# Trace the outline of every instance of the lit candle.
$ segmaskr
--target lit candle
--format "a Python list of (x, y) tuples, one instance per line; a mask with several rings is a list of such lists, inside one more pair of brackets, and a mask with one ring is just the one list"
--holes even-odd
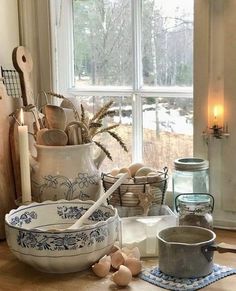
[(219, 111), (218, 106), (215, 106), (213, 110), (214, 120), (214, 125), (217, 125), (218, 121)]
[(213, 109), (214, 123), (215, 126), (221, 125), (222, 121), (221, 119), (223, 118), (223, 106), (219, 105), (215, 105)]
[(28, 126), (24, 124), (24, 120), (23, 111), (21, 108), (20, 113), (20, 126), (18, 126), (19, 147), (20, 164), (21, 180), (22, 204), (23, 203), (31, 202), (31, 191), (30, 172), (29, 155), (28, 134)]

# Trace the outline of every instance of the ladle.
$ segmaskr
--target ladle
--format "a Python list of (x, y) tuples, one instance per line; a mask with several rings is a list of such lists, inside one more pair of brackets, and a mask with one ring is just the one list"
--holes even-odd
[(128, 174), (126, 173), (120, 177), (101, 197), (79, 218), (74, 224), (67, 228), (63, 229), (49, 229), (45, 230), (42, 228), (34, 228), (37, 230), (44, 231), (61, 232), (71, 230), (76, 230), (82, 226), (83, 224), (96, 209), (103, 203), (104, 203), (107, 198), (121, 185), (123, 181), (128, 178)]
[(49, 129), (43, 128), (45, 129), (42, 129), (37, 132), (36, 139), (37, 144), (41, 145), (52, 146), (63, 146), (67, 145), (68, 139), (67, 135), (66, 134), (63, 130), (57, 129)]
[(54, 105), (49, 104), (45, 106), (45, 112), (46, 118), (48, 125), (49, 129), (56, 129), (65, 130), (66, 124), (66, 115), (62, 107), (61, 107)]

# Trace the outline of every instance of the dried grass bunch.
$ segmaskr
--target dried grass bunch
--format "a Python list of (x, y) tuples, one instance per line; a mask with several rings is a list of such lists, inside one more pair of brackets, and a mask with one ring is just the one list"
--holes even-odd
[(100, 142), (93, 139), (98, 135), (105, 133), (109, 134), (112, 138), (116, 140), (123, 149), (124, 151), (128, 152), (127, 148), (121, 137), (114, 131), (120, 124), (114, 124), (109, 126), (105, 126), (103, 121), (105, 117), (114, 115), (115, 111), (111, 109), (111, 105), (112, 106), (114, 102), (110, 101), (105, 104), (90, 118), (82, 103), (80, 106), (80, 113), (77, 109), (71, 100), (60, 94), (53, 92), (48, 92), (47, 95), (59, 98), (64, 100), (69, 103), (72, 109), (73, 109), (75, 121), (70, 122), (67, 126), (66, 130), (72, 125), (77, 125), (80, 130), (81, 134), (81, 144), (85, 144), (87, 143), (94, 142), (106, 155), (112, 161), (112, 157), (106, 146), (105, 146)]

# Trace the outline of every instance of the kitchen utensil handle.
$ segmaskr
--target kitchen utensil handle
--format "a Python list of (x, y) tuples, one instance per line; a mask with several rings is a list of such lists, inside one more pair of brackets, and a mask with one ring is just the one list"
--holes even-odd
[(236, 245), (233, 245), (225, 243), (221, 242), (223, 243), (208, 245), (204, 245), (201, 249), (201, 250), (203, 254), (209, 262), (211, 262), (213, 258), (213, 251), (218, 251), (220, 253), (224, 253), (228, 252), (232, 253), (236, 253)]
[(129, 174), (125, 173), (101, 196), (76, 222), (68, 228), (66, 229), (77, 229), (83, 224), (85, 220), (89, 218), (89, 217), (100, 205), (106, 201), (106, 200), (128, 177), (128, 175)]
[(208, 250), (218, 251), (220, 253), (225, 253), (227, 252), (236, 253), (236, 245), (233, 245), (225, 243), (221, 242), (223, 243), (221, 243), (214, 245), (210, 246), (210, 249)]

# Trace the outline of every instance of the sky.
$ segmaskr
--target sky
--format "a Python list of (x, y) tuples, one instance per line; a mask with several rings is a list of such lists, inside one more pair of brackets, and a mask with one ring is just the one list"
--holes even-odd
[(194, 0), (156, 0), (156, 2), (158, 6), (162, 6), (163, 10), (164, 13), (168, 16), (174, 15), (176, 7), (181, 7), (181, 10), (185, 10), (187, 12), (192, 14), (193, 12), (193, 10)]

